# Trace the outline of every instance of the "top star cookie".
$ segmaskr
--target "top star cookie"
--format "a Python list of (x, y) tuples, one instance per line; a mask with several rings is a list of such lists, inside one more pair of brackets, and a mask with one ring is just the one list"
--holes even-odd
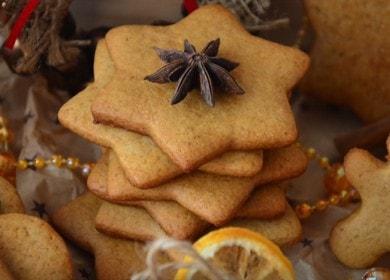
[(390, 35), (390, 2), (386, 0), (349, 0), (345, 1), (335, 0), (306, 0), (305, 3), (309, 18), (316, 32), (317, 37), (311, 53), (312, 62), (309, 70), (302, 83), (301, 92), (309, 93), (326, 101), (341, 105), (349, 106), (364, 120), (370, 122), (390, 115)]
[[(201, 8), (176, 24), (164, 27), (146, 26), (124, 26), (113, 29), (106, 36), (107, 45), (117, 70), (112, 80), (98, 95), (92, 105), (92, 111), (95, 121), (121, 127), (151, 136), (159, 147), (169, 155), (174, 162), (184, 169), (191, 169), (229, 150), (245, 150), (280, 147), (288, 145), (295, 141), (297, 134), (295, 122), (289, 103), (287, 94), (303, 75), (308, 65), (308, 59), (306, 55), (297, 50), (260, 39), (249, 34), (229, 11), (218, 5), (209, 5)], [(165, 49), (182, 49), (183, 40), (187, 39), (199, 49), (216, 38), (220, 38), (219, 56), (240, 64), (231, 74), (246, 93), (242, 95), (224, 94), (217, 92), (215, 107), (211, 108), (203, 102), (202, 97), (194, 90), (180, 103), (174, 106), (170, 105), (171, 94), (174, 90), (175, 84), (157, 84), (145, 81), (144, 77), (152, 73), (163, 65), (159, 58), (155, 53), (154, 47)]]

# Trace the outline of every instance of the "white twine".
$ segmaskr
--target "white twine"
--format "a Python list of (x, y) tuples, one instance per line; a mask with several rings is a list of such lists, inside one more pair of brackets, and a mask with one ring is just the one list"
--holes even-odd
[(266, 14), (271, 5), (271, 0), (199, 0), (199, 5), (214, 4), (221, 4), (230, 10), (239, 17), (245, 26), (248, 31), (253, 32), (258, 32), (271, 30), (286, 26), (290, 23), (288, 18), (283, 18), (272, 20), (264, 20), (263, 18)]
[[(176, 271), (183, 268), (195, 271), (199, 271), (208, 276), (210, 280), (234, 280), (232, 277), (227, 275), (209, 263), (194, 250), (190, 242), (180, 241), (170, 238), (161, 238), (150, 243), (147, 247), (146, 266), (147, 266), (145, 270), (132, 276), (130, 280), (155, 280), (166, 279), (166, 273), (169, 271)], [(158, 258), (161, 252), (167, 252), (168, 250), (177, 252), (192, 258), (192, 261), (187, 263), (178, 261), (161, 264), (158, 262)]]

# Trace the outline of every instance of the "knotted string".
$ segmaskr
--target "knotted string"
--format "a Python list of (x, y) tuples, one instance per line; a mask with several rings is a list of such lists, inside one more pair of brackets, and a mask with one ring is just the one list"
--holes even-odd
[[(142, 280), (151, 279), (155, 280), (166, 279), (166, 275), (168, 272), (177, 271), (180, 269), (185, 269), (202, 272), (203, 274), (208, 276), (210, 280), (234, 280), (232, 277), (227, 275), (214, 266), (209, 263), (192, 247), (191, 243), (184, 241), (180, 241), (170, 238), (161, 238), (150, 243), (147, 247), (146, 266), (147, 266), (145, 270), (137, 274), (132, 276), (131, 280)], [(191, 258), (191, 262), (176, 261), (168, 263), (159, 263), (158, 258), (162, 253), (169, 252), (180, 253)]]

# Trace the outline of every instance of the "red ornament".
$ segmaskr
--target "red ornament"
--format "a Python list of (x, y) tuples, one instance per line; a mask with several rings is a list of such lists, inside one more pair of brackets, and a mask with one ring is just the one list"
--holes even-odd
[(198, 5), (197, 0), (184, 0), (183, 3), (184, 8), (186, 11), (186, 12), (190, 13), (197, 9), (198, 7)]
[(38, 6), (40, 2), (40, 0), (29, 0), (26, 5), (23, 9), (12, 27), (11, 31), (4, 45), (6, 49), (12, 50), (16, 41), (19, 37), (29, 19), (31, 15), (35, 10)]

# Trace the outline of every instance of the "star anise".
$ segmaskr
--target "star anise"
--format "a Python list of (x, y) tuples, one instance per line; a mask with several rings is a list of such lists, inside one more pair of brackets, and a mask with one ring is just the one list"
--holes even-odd
[(219, 38), (208, 43), (204, 49), (200, 53), (196, 52), (195, 47), (186, 40), (184, 42), (184, 51), (180, 51), (171, 49), (164, 49), (156, 48), (156, 51), (161, 60), (167, 63), (167, 64), (149, 76), (145, 77), (146, 80), (157, 83), (178, 82), (177, 86), (170, 104), (176, 104), (183, 100), (192, 89), (198, 87), (205, 102), (210, 106), (214, 106), (215, 102), (214, 95), (214, 87), (219, 87), (222, 91), (237, 94), (242, 94), (245, 92), (236, 82), (229, 72), (236, 68), (239, 64), (217, 56), (220, 43)]

